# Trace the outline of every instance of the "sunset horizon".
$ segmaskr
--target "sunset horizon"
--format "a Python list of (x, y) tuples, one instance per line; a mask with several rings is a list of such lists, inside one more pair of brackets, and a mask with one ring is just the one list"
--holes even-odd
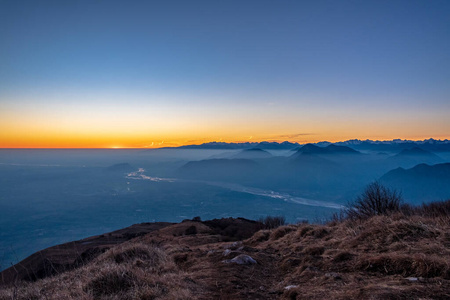
[(302, 139), (298, 140), (288, 139), (259, 139), (237, 140), (230, 140), (216, 139), (208, 140), (202, 139), (197, 141), (193, 140), (184, 143), (180, 143), (168, 141), (154, 142), (149, 143), (143, 146), (136, 146), (119, 143), (113, 143), (103, 146), (96, 145), (90, 146), (76, 146), (72, 145), (62, 146), (54, 145), (56, 146), (0, 146), (0, 149), (149, 149), (172, 148), (176, 148), (186, 146), (207, 144), (210, 143), (239, 144), (251, 143), (255, 144), (263, 142), (276, 143), (280, 144), (284, 142), (295, 143), (302, 145), (307, 144), (312, 144), (328, 142), (329, 143), (339, 143), (356, 140), (363, 141), (384, 142), (399, 141), (401, 142), (405, 141), (420, 142), (430, 140), (441, 142), (449, 141), (450, 137), (440, 137), (438, 138), (434, 137), (412, 138), (400, 138), (361, 138), (339, 139), (328, 139), (308, 140)]
[(0, 148), (150, 148), (220, 141), (230, 142), (251, 141), (336, 142), (354, 138), (379, 140), (402, 139), (450, 139), (450, 88), (450, 69), (449, 6), (447, 2), (371, 1), (356, 3), (349, 1), (298, 2), (286, 1), (276, 5), (270, 1), (217, 3), (204, 1), (160, 3), (137, 1), (132, 5), (116, 0), (105, 2), (73, 1), (58, 3), (50, 1), (18, 3), (13, 1), (1, 2), (0, 39), (2, 46), (0, 54)]

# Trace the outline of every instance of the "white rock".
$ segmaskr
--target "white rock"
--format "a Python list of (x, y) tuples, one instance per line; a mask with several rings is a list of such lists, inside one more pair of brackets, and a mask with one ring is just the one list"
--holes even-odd
[(226, 249), (223, 253), (223, 256), (228, 256), (231, 252), (231, 250), (230, 249)]
[(283, 289), (288, 290), (299, 287), (296, 285), (289, 285), (287, 286)]
[(241, 254), (230, 260), (226, 260), (222, 262), (227, 263), (233, 263), (241, 265), (246, 265), (257, 264), (257, 261), (251, 257), (247, 255)]

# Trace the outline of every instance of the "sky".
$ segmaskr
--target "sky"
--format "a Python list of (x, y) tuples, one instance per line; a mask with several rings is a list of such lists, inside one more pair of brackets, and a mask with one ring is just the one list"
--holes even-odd
[(450, 1), (443, 0), (311, 1), (117, 1), (112, 0), (68, 1), (42, 1), (0, 0), (0, 148), (130, 148), (174, 146), (214, 141), (233, 142), (252, 141), (333, 142), (351, 139), (450, 139)]

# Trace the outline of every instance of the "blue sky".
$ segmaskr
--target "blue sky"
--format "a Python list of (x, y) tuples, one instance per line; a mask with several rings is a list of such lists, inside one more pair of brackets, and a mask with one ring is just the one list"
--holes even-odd
[[(114, 127), (128, 126), (124, 133), (144, 131), (134, 146), (161, 139), (166, 135), (177, 143), (184, 143), (178, 132), (187, 129), (185, 139), (210, 139), (242, 140), (252, 136), (262, 139), (305, 132), (311, 133), (310, 140), (375, 137), (379, 138), (450, 137), (450, 124), (446, 117), (450, 107), (450, 1), (0, 1), (0, 113), (2, 129), (11, 129), (16, 137), (27, 128), (23, 123), (30, 122), (37, 126), (46, 120), (42, 132), (53, 126), (61, 126), (80, 137), (85, 133), (79, 122), (98, 116), (110, 128), (122, 115), (124, 120)], [(160, 120), (146, 126), (144, 111)], [(3, 137), (10, 145), (23, 145), (24, 141), (14, 143), (14, 134)], [(62, 131), (52, 135), (61, 141)], [(136, 127), (129, 125), (132, 120), (137, 122)]]

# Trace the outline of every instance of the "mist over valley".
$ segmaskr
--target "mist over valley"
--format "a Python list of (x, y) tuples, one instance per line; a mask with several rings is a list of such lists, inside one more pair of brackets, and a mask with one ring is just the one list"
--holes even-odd
[(37, 251), (53, 245), (104, 233), (142, 222), (178, 222), (198, 216), (204, 220), (231, 216), (258, 219), (269, 215), (284, 216), (290, 224), (304, 221), (317, 222), (329, 218), (349, 203), (370, 183), (376, 180), (403, 193), (406, 202), (412, 204), (448, 199), (450, 195), (450, 142), (393, 142), (388, 143), (362, 142), (322, 143), (301, 145), (293, 143), (219, 144), (213, 143), (187, 147), (154, 149), (6, 149), (0, 150), (0, 236), (1, 269), (4, 269)]

